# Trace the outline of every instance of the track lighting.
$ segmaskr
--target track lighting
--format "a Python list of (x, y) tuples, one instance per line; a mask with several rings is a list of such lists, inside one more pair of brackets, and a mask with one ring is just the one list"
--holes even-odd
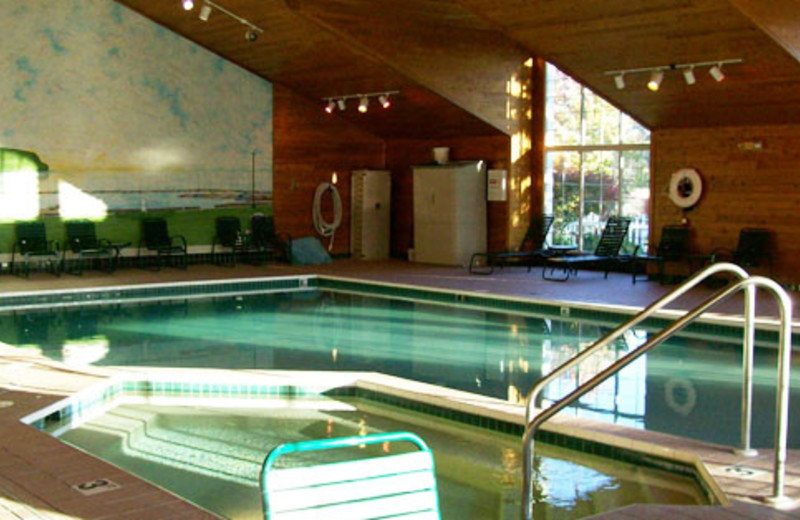
[(184, 10), (189, 11), (193, 9), (194, 5), (194, 4), (193, 0), (182, 0), (182, 5)]
[(325, 103), (324, 109), (328, 114), (333, 111), (334, 106), (338, 106), (340, 111), (346, 110), (346, 101), (349, 99), (359, 99), (358, 110), (361, 113), (365, 113), (368, 111), (370, 98), (376, 98), (381, 106), (385, 109), (391, 108), (392, 103), (389, 97), (399, 93), (399, 91), (386, 91), (384, 92), (377, 92), (362, 94), (355, 94), (322, 98)]
[(212, 8), (209, 4), (205, 3), (201, 8), (199, 15), (200, 20), (205, 21), (203, 22), (208, 21), (209, 18), (211, 14)]
[(709, 73), (713, 79), (717, 82), (721, 82), (725, 79), (725, 75), (722, 71), (722, 62), (713, 66), (709, 69)]
[(647, 84), (647, 88), (652, 91), (655, 92), (659, 90), (662, 81), (664, 76), (664, 71), (659, 69), (657, 70), (652, 70), (650, 78)]
[(715, 81), (720, 82), (724, 80), (726, 76), (722, 71), (722, 65), (743, 63), (743, 59), (728, 59), (716, 61), (689, 63), (673, 64), (660, 66), (606, 71), (604, 74), (608, 76), (613, 76), (615, 86), (618, 90), (622, 90), (626, 88), (625, 75), (630, 74), (645, 73), (649, 73), (650, 77), (646, 87), (652, 91), (658, 91), (664, 78), (666, 72), (677, 70), (682, 72), (686, 85), (690, 86), (696, 84), (697, 79), (693, 70), (697, 67), (709, 67), (708, 71), (710, 75)]

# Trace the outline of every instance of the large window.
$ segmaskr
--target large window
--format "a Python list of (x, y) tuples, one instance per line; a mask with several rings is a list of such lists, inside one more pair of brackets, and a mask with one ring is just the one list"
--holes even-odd
[(545, 191), (544, 211), (556, 215), (551, 240), (553, 244), (576, 244), (583, 250), (593, 250), (605, 221), (611, 214), (632, 217), (632, 223), (624, 249), (630, 251), (637, 245), (646, 247), (648, 238), (649, 188), (649, 131), (585, 87), (576, 82), (549, 63), (547, 67)]

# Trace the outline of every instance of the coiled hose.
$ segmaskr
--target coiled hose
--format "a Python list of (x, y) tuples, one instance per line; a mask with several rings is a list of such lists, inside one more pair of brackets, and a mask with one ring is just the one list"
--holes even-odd
[[(334, 240), (334, 235), (342, 220), (342, 202), (337, 187), (330, 183), (325, 182), (318, 185), (315, 193), (312, 211), (312, 218), (315, 229), (322, 237), (330, 237), (328, 251), (332, 251)], [(334, 214), (332, 223), (324, 219), (321, 208), (323, 195), (330, 192), (332, 194)]]

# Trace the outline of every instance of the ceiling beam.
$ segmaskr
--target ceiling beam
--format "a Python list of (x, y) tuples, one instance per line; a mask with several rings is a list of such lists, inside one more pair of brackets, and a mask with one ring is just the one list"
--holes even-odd
[(800, 3), (796, 0), (728, 0), (736, 8), (777, 43), (793, 56), (796, 60), (800, 61), (800, 32), (796, 29), (800, 21)]

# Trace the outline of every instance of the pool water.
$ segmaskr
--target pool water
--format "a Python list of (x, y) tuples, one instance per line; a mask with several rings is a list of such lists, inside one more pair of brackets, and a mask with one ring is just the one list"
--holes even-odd
[[(171, 491), (223, 517), (234, 520), (262, 519), (258, 478), (263, 460), (270, 449), (280, 443), (390, 431), (413, 431), (422, 437), (433, 450), (443, 520), (508, 520), (520, 518), (521, 477), (519, 437), (489, 431), (361, 399), (322, 398), (285, 400), (278, 407), (241, 409), (141, 404), (122, 404), (74, 429), (59, 434), (62, 440)], [(535, 519), (575, 519), (633, 503), (705, 504), (702, 492), (693, 479), (559, 448), (543, 445), (536, 459), (536, 492)], [(60, 431), (62, 424), (49, 424), (49, 431)]]
[[(521, 401), (536, 380), (610, 330), (612, 324), (545, 317), (334, 292), (311, 290), (292, 292), (107, 306), (79, 307), (12, 313), (0, 316), (0, 342), (40, 349), (45, 355), (72, 365), (82, 364), (281, 369), (375, 371), (513, 401)], [(738, 445), (742, 365), (741, 338), (711, 337), (695, 334), (675, 337), (637, 361), (582, 398), (574, 409), (562, 412), (729, 445)], [(753, 445), (772, 447), (777, 349), (756, 348)], [(615, 359), (646, 340), (651, 332), (641, 328), (626, 334), (597, 357), (598, 362), (567, 373), (548, 388), (545, 399), (557, 399), (594, 374), (594, 369)], [(800, 369), (792, 370), (791, 417), (800, 417)], [(800, 428), (789, 426), (789, 447), (800, 448)]]

